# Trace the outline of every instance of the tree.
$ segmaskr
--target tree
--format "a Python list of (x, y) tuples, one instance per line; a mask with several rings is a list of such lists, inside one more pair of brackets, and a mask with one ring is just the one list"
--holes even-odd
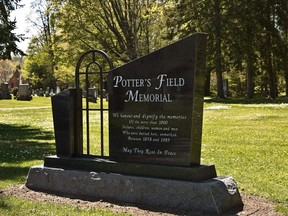
[(71, 80), (73, 76), (73, 69), (81, 53), (90, 49), (101, 49), (109, 54), (116, 66), (137, 58), (165, 45), (196, 32), (208, 32), (207, 63), (206, 94), (209, 94), (211, 75), (216, 74), (217, 86), (216, 90), (218, 98), (224, 98), (223, 85), (223, 78), (228, 79), (235, 94), (253, 98), (257, 89), (269, 89), (271, 99), (277, 97), (279, 88), (278, 81), (286, 79), (286, 91), (288, 95), (288, 77), (287, 50), (288, 43), (287, 36), (288, 28), (287, 15), (288, 6), (285, 0), (238, 1), (216, 0), (212, 3), (204, 0), (183, 0), (179, 1), (171, 0), (160, 1), (156, 0), (104, 0), (97, 1), (87, 0), (37, 0), (37, 8), (44, 6), (39, 12), (41, 19), (37, 24), (40, 30), (38, 46), (42, 46), (35, 53), (46, 52), (50, 55), (45, 55), (51, 64), (52, 74), (56, 81), (64, 84), (67, 76)]
[(217, 97), (221, 98), (225, 98), (224, 92), (223, 89), (223, 84), (222, 69), (223, 71), (222, 64), (222, 44), (223, 38), (222, 34), (223, 30), (222, 26), (223, 20), (222, 16), (222, 12), (221, 8), (223, 7), (221, 4), (221, 0), (215, 0), (214, 5), (214, 21), (215, 27), (214, 31), (215, 35), (215, 68), (217, 80)]
[(9, 81), (9, 79), (13, 73), (13, 72), (16, 68), (16, 67), (11, 60), (5, 59), (7, 60), (0, 60), (0, 83), (7, 82)]
[[(284, 41), (285, 45), (284, 48), (285, 46), (288, 50), (288, 2), (286, 1), (282, 1), (281, 5), (280, 3), (279, 6), (281, 8), (285, 8), (284, 13), (280, 13), (280, 16), (283, 18), (280, 20), (283, 20), (280, 26), (282, 26), (283, 36)], [(283, 60), (285, 60), (282, 62), (286, 62), (284, 64), (284, 71), (285, 83), (285, 92), (287, 97), (288, 95), (288, 51), (286, 50)]]
[[(191, 0), (183, 0), (180, 4), (176, 4), (175, 8), (177, 12), (171, 10), (170, 16), (175, 15), (174, 21), (168, 24), (170, 27), (177, 26), (177, 30), (172, 32), (174, 38), (186, 36), (196, 31), (203, 31), (208, 33), (207, 66), (208, 71), (207, 76), (209, 82), (209, 71), (215, 71), (217, 78), (217, 97), (223, 97), (222, 90), (222, 74), (224, 71), (227, 77), (241, 77), (244, 71), (246, 74), (246, 96), (249, 98), (254, 98), (255, 84), (259, 90), (261, 86), (269, 85), (269, 93), (271, 98), (277, 97), (278, 91), (278, 87), (277, 83), (281, 75), (280, 71), (287, 70), (287, 56), (287, 39), (285, 43), (284, 33), (287, 28), (287, 1), (281, 0), (267, 1), (269, 0), (253, 1), (234, 1), (216, 0), (212, 3), (202, 0), (193, 1)], [(238, 81), (238, 85), (241, 79), (233, 79)]]
[(161, 6), (157, 1), (151, 1), (143, 0), (139, 1), (131, 0), (119, 0), (97, 1), (85, 0), (81, 1), (77, 0), (64, 1), (59, 10), (59, 25), (62, 30), (62, 38), (70, 45), (77, 43), (78, 47), (83, 50), (95, 48), (102, 49), (122, 62), (126, 62), (148, 53), (160, 47), (159, 36), (162, 28), (161, 27), (161, 14), (157, 12)]
[(4, 1), (0, 1), (0, 59), (11, 59), (11, 53), (17, 54), (24, 55), (24, 52), (17, 48), (16, 42), (20, 42), (20, 40), (23, 40), (23, 35), (14, 35), (16, 34), (12, 32), (16, 27), (16, 21), (10, 21), (9, 17), (10, 15), (10, 11), (17, 9), (17, 7), (20, 7), (19, 2), (22, 0), (2, 0)]
[[(225, 36), (224, 28), (225, 18), (224, 10), (222, 9), (226, 7), (226, 1), (222, 0), (215, 0), (213, 4), (207, 1), (201, 0), (194, 1), (190, 0), (184, 0), (180, 2), (182, 3), (175, 4), (175, 9), (168, 12), (168, 17), (175, 17), (173, 21), (168, 23), (168, 28), (172, 28), (175, 29), (171, 35), (170, 33), (170, 38), (181, 38), (191, 34), (195, 32), (207, 32), (208, 34), (207, 70), (206, 87), (206, 95), (208, 95), (210, 90), (209, 88), (210, 84), (210, 75), (211, 71), (215, 71), (217, 78), (217, 97), (224, 98), (223, 83), (223, 78), (222, 74), (224, 69), (224, 61), (222, 48), (223, 46), (223, 40)], [(172, 26), (177, 26), (176, 29)]]
[(39, 87), (45, 88), (47, 87), (54, 88), (56, 87), (55, 68), (57, 64), (55, 53), (57, 46), (56, 25), (54, 17), (53, 4), (51, 0), (35, 0), (32, 4), (32, 8), (37, 16), (36, 20), (28, 19), (38, 30), (38, 36), (33, 38), (31, 41), (27, 52), (28, 56), (26, 59), (25, 70), (27, 75), (30, 79), (34, 87), (41, 88)]
[[(228, 16), (229, 16), (227, 28), (227, 35), (232, 35), (229, 37), (227, 37), (227, 45), (226, 49), (227, 61), (231, 63), (230, 67), (238, 71), (238, 73), (246, 71), (246, 94), (247, 98), (254, 98), (254, 79), (255, 69), (254, 65), (255, 61), (254, 44), (255, 37), (255, 33), (257, 30), (257, 23), (255, 22), (254, 11), (254, 2), (248, 1), (236, 1), (229, 5), (228, 10)], [(229, 67), (230, 74), (231, 73), (235, 73), (235, 71), (232, 72)], [(231, 74), (231, 77), (235, 77), (235, 75)]]
[(37, 44), (39, 43), (38, 38), (34, 37), (31, 41), (30, 43), (27, 51), (28, 55), (25, 59), (25, 62), (23, 70), (23, 76), (27, 78), (29, 77), (29, 81), (31, 85), (35, 88), (45, 88), (49, 87), (54, 88), (55, 86), (55, 78), (53, 72), (51, 63), (50, 54), (40, 46)]
[[(281, 0), (267, 1), (269, 0), (263, 0), (261, 5), (259, 3), (257, 13), (259, 16), (258, 22), (261, 26), (261, 34), (258, 39), (259, 43), (258, 47), (259, 55), (261, 59), (262, 63), (261, 68), (264, 72), (263, 76), (267, 77), (266, 83), (269, 87), (269, 97), (274, 99), (278, 96), (279, 90), (278, 85), (278, 81), (281, 75), (281, 71), (285, 70), (286, 65), (286, 61), (285, 57), (287, 52), (287, 43), (285, 43), (285, 37), (283, 31), (285, 28), (285, 23), (287, 23), (287, 7), (284, 5), (288, 3)], [(258, 11), (262, 11), (262, 13), (258, 12)]]

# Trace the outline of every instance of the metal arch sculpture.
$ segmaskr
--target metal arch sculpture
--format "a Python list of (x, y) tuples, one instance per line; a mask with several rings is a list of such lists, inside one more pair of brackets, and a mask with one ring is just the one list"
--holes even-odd
[[(100, 88), (102, 92), (104, 84), (103, 75), (109, 73), (109, 71), (104, 71), (102, 66), (96, 58), (96, 55), (100, 55), (108, 64), (110, 70), (114, 69), (112, 62), (109, 57), (104, 51), (100, 50), (89, 50), (81, 55), (78, 61), (77, 61), (75, 73), (76, 95), (77, 101), (81, 100), (80, 97), (82, 97), (80, 86), (80, 75), (85, 75), (85, 90), (86, 102), (86, 106), (83, 110), (82, 104), (76, 104), (76, 112), (81, 112), (86, 111), (86, 125), (87, 133), (86, 131), (87, 141), (87, 155), (90, 155), (90, 141), (89, 126), (90, 122), (89, 117), (89, 111), (100, 111), (100, 117), (101, 123), (100, 121), (101, 145), (101, 157), (104, 157), (104, 115), (103, 117), (104, 111), (108, 111), (108, 109), (104, 109), (103, 105), (103, 101), (101, 97), (100, 104), (100, 109), (90, 109), (89, 106), (88, 96), (89, 92), (88, 90), (89, 82), (89, 75), (100, 75)], [(85, 71), (83, 72), (80, 71), (82, 65), (85, 59), (89, 57), (91, 54), (92, 58), (85, 66)], [(92, 65), (96, 65), (99, 71), (90, 71), (90, 68)], [(78, 129), (75, 136), (83, 136), (81, 129)], [(82, 119), (78, 119), (78, 125), (82, 125)]]

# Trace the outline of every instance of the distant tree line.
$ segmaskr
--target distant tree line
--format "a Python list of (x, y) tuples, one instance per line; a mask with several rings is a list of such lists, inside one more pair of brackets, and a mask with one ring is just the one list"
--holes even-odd
[[(288, 95), (288, 42), (287, 38), (288, 24), (288, 1), (284, 0), (265, 0), (253, 1), (247, 0), (239, 1), (217, 0), (212, 2), (196, 0), (197, 1), (182, 0), (177, 6), (176, 19), (171, 24), (178, 27), (172, 34), (184, 36), (194, 31), (200, 31), (207, 32), (209, 37), (207, 63), (207, 82), (209, 83), (211, 73), (215, 73), (217, 81), (217, 96), (223, 99), (223, 74), (228, 78), (236, 94), (243, 93), (249, 98), (253, 98), (256, 90), (266, 92), (269, 97), (276, 98), (280, 92), (285, 92), (286, 96)], [(206, 94), (210, 91), (207, 87)]]
[(160, 48), (195, 32), (206, 32), (208, 36), (206, 89), (205, 94), (215, 93), (217, 97), (222, 98), (226, 96), (223, 89), (223, 80), (228, 80), (231, 96), (244, 96), (252, 98), (261, 93), (271, 98), (275, 98), (281, 94), (288, 95), (288, 0), (261, 0), (257, 1), (245, 0), (239, 1), (217, 0), (212, 1), (198, 0), (103, 0), (96, 1), (90, 0), (35, 0), (32, 7), (38, 15), (39, 20), (30, 20), (39, 29), (40, 34), (31, 40), (25, 65), (26, 75), (30, 77), (33, 84), (38, 86), (43, 85), (73, 85), (74, 69), (77, 60), (80, 54), (90, 49), (101, 49), (109, 54), (116, 66), (132, 60)]

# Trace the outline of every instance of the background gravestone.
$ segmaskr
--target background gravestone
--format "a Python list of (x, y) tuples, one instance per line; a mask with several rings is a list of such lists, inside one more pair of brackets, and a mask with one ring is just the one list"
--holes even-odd
[(28, 84), (19, 84), (17, 96), (17, 100), (32, 100), (31, 91)]
[(10, 99), (12, 98), (8, 88), (8, 84), (9, 83), (5, 82), (1, 84), (1, 88), (0, 88), (1, 90), (0, 95), (0, 99)]
[(182, 165), (189, 166), (193, 164), (200, 164), (201, 148), (203, 105), (204, 84), (205, 70), (206, 34), (197, 33), (184, 39), (175, 43), (113, 70), (109, 75), (109, 127), (110, 157), (119, 161), (142, 162), (161, 164)]
[(88, 88), (88, 101), (90, 102), (97, 103), (97, 89), (95, 88)]

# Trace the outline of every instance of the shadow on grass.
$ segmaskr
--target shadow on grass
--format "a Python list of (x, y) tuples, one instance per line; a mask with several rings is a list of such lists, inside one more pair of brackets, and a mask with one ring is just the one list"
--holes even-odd
[[(28, 126), (22, 125), (14, 125), (4, 124), (0, 123), (0, 165), (1, 163), (0, 172), (0, 180), (15, 180), (27, 175), (29, 167), (23, 167), (23, 162), (31, 162), (35, 160), (43, 160), (44, 156), (55, 154), (55, 146), (50, 143), (54, 140), (54, 136), (52, 132), (46, 131)], [(16, 165), (19, 164), (19, 166)]]
[(25, 179), (28, 173), (30, 167), (22, 167), (9, 166), (5, 167), (0, 167), (0, 179), (3, 180), (10, 180), (14, 181), (18, 179), (18, 180)]
[(288, 97), (279, 97), (275, 99), (273, 99), (262, 97), (256, 97), (252, 99), (244, 98), (227, 98), (223, 99), (217, 98), (208, 98), (204, 99), (204, 102), (209, 103), (214, 103), (233, 104), (277, 104), (288, 103)]

